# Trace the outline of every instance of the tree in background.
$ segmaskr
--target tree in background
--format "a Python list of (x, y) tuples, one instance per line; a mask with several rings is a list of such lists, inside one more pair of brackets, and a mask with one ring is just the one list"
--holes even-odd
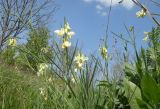
[(0, 3), (0, 49), (2, 50), (5, 44), (5, 43), (8, 39), (9, 38), (14, 38), (18, 36), (18, 35), (26, 30), (31, 27), (35, 27), (39, 26), (39, 22), (43, 22), (43, 24), (46, 24), (48, 20), (56, 9), (54, 4), (54, 0), (41, 0), (41, 2), (40, 2), (37, 0), (1, 0)]
[(49, 63), (49, 59), (52, 59), (53, 57), (53, 53), (51, 49), (51, 46), (49, 46), (49, 40), (51, 37), (49, 32), (47, 28), (43, 27), (36, 29), (32, 29), (29, 33), (29, 37), (28, 41), (24, 47), (20, 47), (19, 52), (19, 57), (17, 61), (26, 66), (27, 67), (31, 68), (32, 70), (36, 71), (38, 70), (37, 65), (38, 67), (38, 64), (46, 62), (47, 63)]

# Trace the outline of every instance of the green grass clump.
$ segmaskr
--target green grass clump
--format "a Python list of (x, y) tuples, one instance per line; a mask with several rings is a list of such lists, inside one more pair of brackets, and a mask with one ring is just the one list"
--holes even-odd
[(31, 75), (23, 74), (23, 72), (18, 72), (15, 68), (9, 67), (11, 66), (6, 67), (6, 65), (1, 65), (0, 68), (0, 94), (0, 105), (2, 109), (27, 109), (36, 108), (40, 107), (41, 103), (40, 102), (40, 98), (38, 90), (38, 86), (39, 82), (38, 81), (35, 77), (36, 76)]

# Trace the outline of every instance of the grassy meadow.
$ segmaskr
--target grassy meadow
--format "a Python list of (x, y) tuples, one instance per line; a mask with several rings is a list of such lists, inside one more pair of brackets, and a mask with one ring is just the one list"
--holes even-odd
[[(96, 53), (84, 54), (82, 49), (79, 48), (79, 42), (70, 41), (75, 37), (75, 32), (65, 17), (64, 22), (62, 26), (57, 27), (58, 29), (54, 31), (54, 35), (51, 35), (49, 29), (46, 27), (41, 26), (35, 29), (31, 23), (27, 24), (29, 29), (26, 34), (28, 37), (26, 44), (17, 43), (19, 39), (18, 37), (7, 38), (3, 45), (1, 45), (0, 60), (0, 108), (3, 109), (160, 109), (160, 24), (153, 16), (151, 19), (157, 25), (151, 30), (144, 33), (144, 39), (141, 39), (147, 44), (146, 48), (137, 49), (136, 41), (135, 37), (136, 27), (129, 27), (125, 26), (126, 31), (128, 34), (128, 38), (126, 39), (121, 35), (114, 33), (114, 34), (118, 41), (123, 43), (122, 53), (116, 54), (111, 54), (108, 49), (109, 48), (107, 36), (103, 39)], [(142, 5), (141, 9), (136, 14), (139, 19), (150, 16), (150, 14), (146, 7)], [(113, 71), (111, 72), (109, 63), (113, 61), (117, 62), (117, 66), (113, 66)], [(133, 59), (129, 57), (129, 44), (134, 52)], [(117, 58), (121, 60), (118, 64)]]

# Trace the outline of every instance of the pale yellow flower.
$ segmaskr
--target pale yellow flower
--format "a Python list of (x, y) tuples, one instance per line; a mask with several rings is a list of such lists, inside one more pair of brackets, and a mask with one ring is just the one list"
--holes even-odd
[(71, 37), (75, 35), (75, 32), (71, 31), (71, 28), (68, 22), (65, 22), (64, 26), (62, 26), (64, 27), (59, 30), (55, 30), (54, 32), (56, 35), (61, 37), (63, 42), (61, 47), (64, 49), (65, 49), (71, 46), (71, 42), (69, 42), (70, 38), (73, 38)]
[(72, 75), (71, 80), (74, 84), (75, 83), (75, 79)]
[(75, 32), (71, 32), (73, 31), (69, 32), (68, 31), (67, 36), (70, 38), (75, 35)]
[(75, 67), (74, 72), (77, 72), (79, 70), (76, 68)]
[(67, 41), (64, 41), (62, 45), (63, 50), (64, 49), (67, 48), (71, 46), (71, 42)]
[(49, 67), (46, 63), (45, 63), (41, 63), (40, 65), (40, 69), (43, 69), (41, 70), (46, 69)]
[(63, 27), (64, 33), (68, 34), (67, 33), (71, 30), (71, 28), (68, 22), (64, 24), (64, 29)]
[(55, 30), (54, 33), (58, 36), (63, 37), (65, 33), (65, 32), (64, 28), (59, 29), (61, 30)]
[(134, 26), (131, 26), (129, 29), (130, 33), (131, 32), (134, 30)]
[(48, 99), (47, 95), (46, 97), (45, 95), (44, 100), (47, 101)]
[(86, 63), (84, 62), (88, 60), (88, 57), (86, 57), (82, 54), (78, 53), (76, 57), (74, 59), (76, 65), (76, 69), (80, 69), (83, 68), (83, 64)]
[(144, 32), (144, 35), (147, 36), (149, 35), (149, 32)]
[(46, 63), (41, 63), (39, 66), (38, 73), (37, 71), (37, 76), (39, 76), (44, 75), (44, 74), (49, 67)]
[(103, 59), (107, 59), (107, 48), (105, 47), (101, 47), (100, 49), (101, 55)]
[(37, 74), (37, 76), (40, 76), (41, 74), (42, 73), (38, 71)]
[(39, 88), (40, 92), (40, 95), (43, 95), (44, 97), (45, 93), (44, 88)]
[(59, 36), (60, 30), (55, 30), (54, 33), (55, 34), (58, 36)]
[(64, 29), (68, 30), (67, 31), (67, 33), (70, 29), (71, 31), (71, 28), (68, 22), (65, 24), (64, 25)]
[(46, 53), (48, 52), (48, 48), (44, 47), (42, 49), (41, 47), (41, 52)]
[(51, 84), (52, 80), (52, 79), (51, 76), (48, 80), (48, 82), (50, 82)]
[(40, 92), (40, 96), (41, 94), (44, 98), (44, 100), (47, 100), (49, 98), (47, 96), (44, 88), (39, 88)]
[(59, 30), (55, 30), (54, 32), (56, 35), (61, 37), (63, 41), (62, 48), (66, 48), (72, 45), (71, 44), (69, 41), (70, 38), (73, 38), (71, 37), (75, 35), (75, 32), (71, 31), (71, 28), (68, 22), (65, 22), (64, 26), (62, 26), (64, 27)]
[(146, 12), (144, 9), (141, 10), (136, 13), (137, 18), (141, 18), (139, 17), (144, 18), (144, 15), (145, 17), (147, 13)]
[(148, 39), (148, 37), (146, 35), (143, 39), (143, 41), (147, 41)]
[(16, 46), (16, 38), (12, 38), (10, 39), (9, 40), (9, 44), (8, 45), (12, 46)]
[(64, 28), (64, 33), (68, 33), (68, 29)]
[(80, 69), (82, 68), (83, 64), (84, 63), (77, 62), (76, 65), (77, 68)]
[(144, 32), (145, 36), (144, 35), (143, 41), (147, 41), (149, 37), (149, 32)]

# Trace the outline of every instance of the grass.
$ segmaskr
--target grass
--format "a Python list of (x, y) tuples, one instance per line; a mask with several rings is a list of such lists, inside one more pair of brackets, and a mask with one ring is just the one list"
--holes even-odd
[[(54, 40), (54, 47), (49, 47), (46, 40), (44, 41), (43, 35), (47, 34), (46, 29), (34, 30), (31, 31), (31, 39), (26, 45), (18, 46), (10, 46), (0, 54), (1, 63), (0, 70), (0, 107), (3, 109), (159, 109), (160, 107), (160, 51), (160, 28), (158, 27), (154, 29), (148, 33), (148, 48), (144, 49), (142, 48), (140, 52), (137, 51), (135, 40), (135, 29), (130, 30), (125, 26), (131, 41), (126, 42), (122, 36), (115, 34), (119, 38), (125, 41), (126, 46), (124, 46), (123, 61), (121, 65), (123, 65), (123, 69), (117, 69), (117, 71), (123, 71), (123, 77), (112, 78), (108, 76), (109, 71), (108, 64), (110, 57), (108, 57), (107, 47), (106, 40), (101, 46), (101, 59), (99, 56), (91, 55), (89, 57), (89, 61), (87, 56), (83, 55), (81, 51), (78, 48), (78, 43), (70, 48), (71, 45), (69, 41), (71, 37), (68, 33), (63, 34), (60, 38), (61, 43), (57, 43), (58, 41)], [(128, 50), (127, 45), (132, 44), (135, 54), (135, 59), (131, 61), (128, 56)], [(65, 19), (64, 29), (69, 28), (67, 31), (69, 32), (71, 31), (68, 24)], [(57, 31), (57, 35), (62, 35), (63, 32), (62, 29)], [(45, 53), (40, 49), (45, 48)], [(104, 75), (100, 78), (98, 78), (99, 75)], [(14, 57), (17, 52), (18, 56)]]
[(7, 68), (7, 70), (5, 65), (1, 65), (0, 70), (0, 87), (1, 85), (0, 92), (1, 93), (0, 98), (1, 98), (0, 105), (2, 109), (28, 109), (39, 107), (40, 103), (37, 102), (35, 102), (40, 100), (40, 98), (38, 94), (38, 89), (37, 91), (39, 84), (38, 79), (36, 79), (36, 77), (30, 75), (24, 74), (26, 75), (19, 73), (21, 72), (17, 72), (14, 68), (10, 67)]

